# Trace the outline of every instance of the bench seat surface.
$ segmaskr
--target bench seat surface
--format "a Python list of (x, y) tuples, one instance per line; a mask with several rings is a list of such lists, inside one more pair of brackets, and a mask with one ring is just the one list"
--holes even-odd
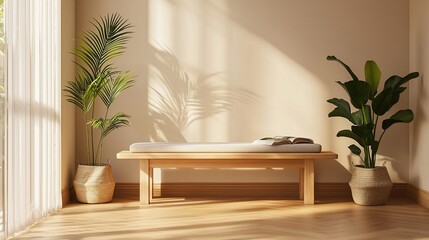
[(317, 153), (321, 152), (321, 144), (287, 144), (272, 146), (259, 144), (245, 143), (180, 143), (150, 142), (141, 142), (130, 145), (130, 152), (139, 153), (139, 152), (152, 153), (184, 152), (182, 153), (191, 152), (199, 152), (216, 153), (220, 152), (227, 153), (288, 153), (286, 152), (295, 153)]

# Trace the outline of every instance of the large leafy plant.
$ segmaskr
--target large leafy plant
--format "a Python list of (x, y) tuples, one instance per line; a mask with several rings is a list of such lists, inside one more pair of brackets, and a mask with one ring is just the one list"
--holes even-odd
[[(121, 112), (114, 114), (110, 117), (110, 108), (122, 91), (132, 86), (134, 82), (133, 77), (127, 72), (122, 72), (115, 69), (112, 64), (112, 60), (122, 54), (129, 39), (131, 33), (129, 30), (131, 25), (118, 14), (114, 14), (94, 19), (91, 23), (95, 29), (84, 32), (81, 41), (81, 45), (73, 53), (77, 59), (75, 62), (76, 68), (76, 74), (75, 81), (69, 81), (64, 90), (67, 94), (67, 100), (75, 105), (82, 110), (85, 127), (87, 159), (80, 164), (93, 165), (103, 165), (102, 150), (103, 152), (103, 141), (109, 133), (118, 128), (129, 125), (129, 116)], [(96, 107), (102, 107), (104, 112), (101, 116), (96, 116)], [(104, 105), (96, 104), (99, 98)]]
[(356, 141), (358, 145), (353, 144), (348, 147), (352, 153), (360, 157), (365, 168), (374, 168), (376, 163), (376, 155), (386, 130), (396, 123), (410, 123), (413, 119), (413, 114), (412, 110), (408, 109), (399, 110), (388, 118), (383, 120), (379, 130), (379, 118), (385, 114), (399, 101), (401, 93), (407, 88), (403, 85), (412, 79), (419, 76), (419, 72), (413, 72), (403, 77), (393, 75), (386, 80), (382, 91), (378, 93), (378, 86), (380, 82), (381, 72), (375, 61), (370, 60), (365, 63), (365, 81), (358, 79), (349, 66), (339, 59), (334, 56), (328, 56), (326, 60), (339, 62), (348, 72), (351, 76), (352, 80), (345, 82), (336, 81), (349, 95), (351, 105), (355, 108), (353, 111), (348, 101), (338, 98), (333, 98), (326, 101), (336, 106), (328, 115), (330, 117), (344, 117), (352, 123), (351, 129), (342, 130), (337, 133), (337, 137), (347, 137)]

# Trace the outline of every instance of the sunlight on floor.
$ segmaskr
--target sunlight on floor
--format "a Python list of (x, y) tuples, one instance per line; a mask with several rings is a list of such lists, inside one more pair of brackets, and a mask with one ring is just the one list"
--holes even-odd
[(164, 198), (158, 199), (151, 206), (140, 206), (136, 200), (116, 199), (110, 204), (72, 204), (63, 209), (59, 213), (49, 217), (16, 239), (195, 239), (328, 239), (355, 239), (382, 238), (402, 239), (410, 237), (414, 239), (429, 237), (429, 230), (426, 225), (429, 220), (429, 211), (407, 200), (394, 200), (386, 206), (374, 207), (363, 207), (350, 202), (338, 202), (322, 201), (313, 206), (303, 205), (301, 201), (289, 200), (227, 199), (199, 199)]

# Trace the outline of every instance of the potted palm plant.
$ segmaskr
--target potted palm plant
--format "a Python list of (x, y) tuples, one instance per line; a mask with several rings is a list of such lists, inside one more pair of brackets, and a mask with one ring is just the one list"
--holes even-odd
[(75, 105), (81, 110), (85, 126), (86, 148), (87, 156), (78, 166), (74, 181), (74, 187), (78, 201), (86, 203), (99, 203), (108, 202), (112, 200), (115, 185), (110, 164), (103, 158), (103, 140), (114, 130), (129, 125), (129, 116), (121, 112), (113, 114), (109, 111), (113, 103), (122, 91), (132, 86), (134, 82), (133, 78), (129, 73), (116, 70), (112, 64), (112, 60), (122, 54), (130, 37), (130, 24), (117, 13), (96, 19), (91, 22), (95, 29), (83, 33), (80, 46), (72, 53), (77, 57), (76, 66), (76, 74), (75, 81), (69, 81), (64, 90), (68, 101)]
[[(347, 64), (333, 56), (328, 56), (326, 60), (339, 62), (348, 72), (351, 76), (352, 80), (345, 82), (336, 81), (348, 94), (350, 102), (339, 98), (333, 98), (326, 101), (336, 106), (329, 114), (328, 117), (342, 117), (347, 119), (351, 124), (351, 128), (339, 131), (337, 137), (347, 137), (353, 139), (357, 144), (353, 144), (348, 147), (353, 154), (359, 157), (362, 163), (354, 166), (353, 168), (351, 181), (349, 183), (355, 203), (362, 205), (382, 205), (386, 203), (388, 199), (392, 185), (387, 169), (383, 166), (376, 166), (377, 152), (386, 130), (396, 123), (410, 123), (413, 119), (413, 112), (409, 109), (403, 109), (398, 111), (389, 117), (384, 119), (380, 125), (381, 118), (399, 101), (401, 93), (406, 90), (405, 83), (419, 76), (419, 72), (413, 72), (403, 77), (395, 75), (391, 76), (384, 82), (384, 86), (381, 92), (378, 92), (378, 86), (380, 82), (381, 72), (379, 68), (375, 62), (370, 60), (366, 62), (364, 70), (365, 72), (365, 81), (359, 79)], [(352, 110), (350, 103), (355, 109)]]

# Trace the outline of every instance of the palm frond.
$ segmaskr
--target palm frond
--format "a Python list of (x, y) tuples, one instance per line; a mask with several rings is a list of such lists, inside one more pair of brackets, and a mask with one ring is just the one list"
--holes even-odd
[(129, 118), (130, 116), (123, 113), (116, 113), (112, 118), (108, 119), (106, 119), (106, 122), (104, 126), (103, 130), (101, 134), (102, 138), (104, 138), (114, 130), (119, 128), (121, 127), (128, 126), (130, 125)]
[(88, 124), (94, 128), (97, 129), (103, 129), (106, 121), (106, 119), (102, 118), (96, 118), (98, 119), (93, 119), (88, 122), (87, 124)]
[(87, 81), (87, 76), (84, 71), (78, 71), (76, 74), (75, 81), (69, 81), (65, 88), (64, 87), (64, 91), (68, 93), (66, 96), (67, 98), (66, 100), (74, 104), (78, 107), (84, 112), (88, 112), (91, 108), (95, 98), (94, 94), (91, 94), (89, 90), (90, 86), (89, 81)]
[(132, 27), (130, 23), (117, 14), (104, 16), (100, 20), (94, 19), (93, 20), (92, 24), (96, 30), (90, 30), (84, 33), (82, 39), (81, 47), (74, 52), (74, 55), (80, 59), (90, 70), (94, 80), (97, 75), (105, 71), (104, 66), (110, 60), (120, 55), (124, 52), (125, 46), (129, 39), (132, 32), (128, 30)]
[(100, 97), (104, 104), (109, 108), (114, 101), (120, 94), (123, 91), (133, 86), (134, 82), (135, 82), (133, 78), (128, 72), (123, 72), (125, 73), (121, 73), (114, 75), (110, 75), (108, 80), (105, 85), (101, 90), (100, 95)]
[(65, 87), (64, 91), (68, 93), (66, 96), (68, 102), (72, 103), (78, 107), (83, 111), (85, 109), (82, 98), (83, 93), (77, 83), (72, 81), (69, 81), (67, 86)]
[(105, 138), (108, 134), (112, 132), (112, 131), (121, 127), (128, 126), (130, 125), (129, 118), (130, 116), (123, 113), (118, 113), (110, 118), (99, 118), (90, 120), (87, 124), (91, 125), (93, 128), (102, 130), (101, 131), (101, 138)]

